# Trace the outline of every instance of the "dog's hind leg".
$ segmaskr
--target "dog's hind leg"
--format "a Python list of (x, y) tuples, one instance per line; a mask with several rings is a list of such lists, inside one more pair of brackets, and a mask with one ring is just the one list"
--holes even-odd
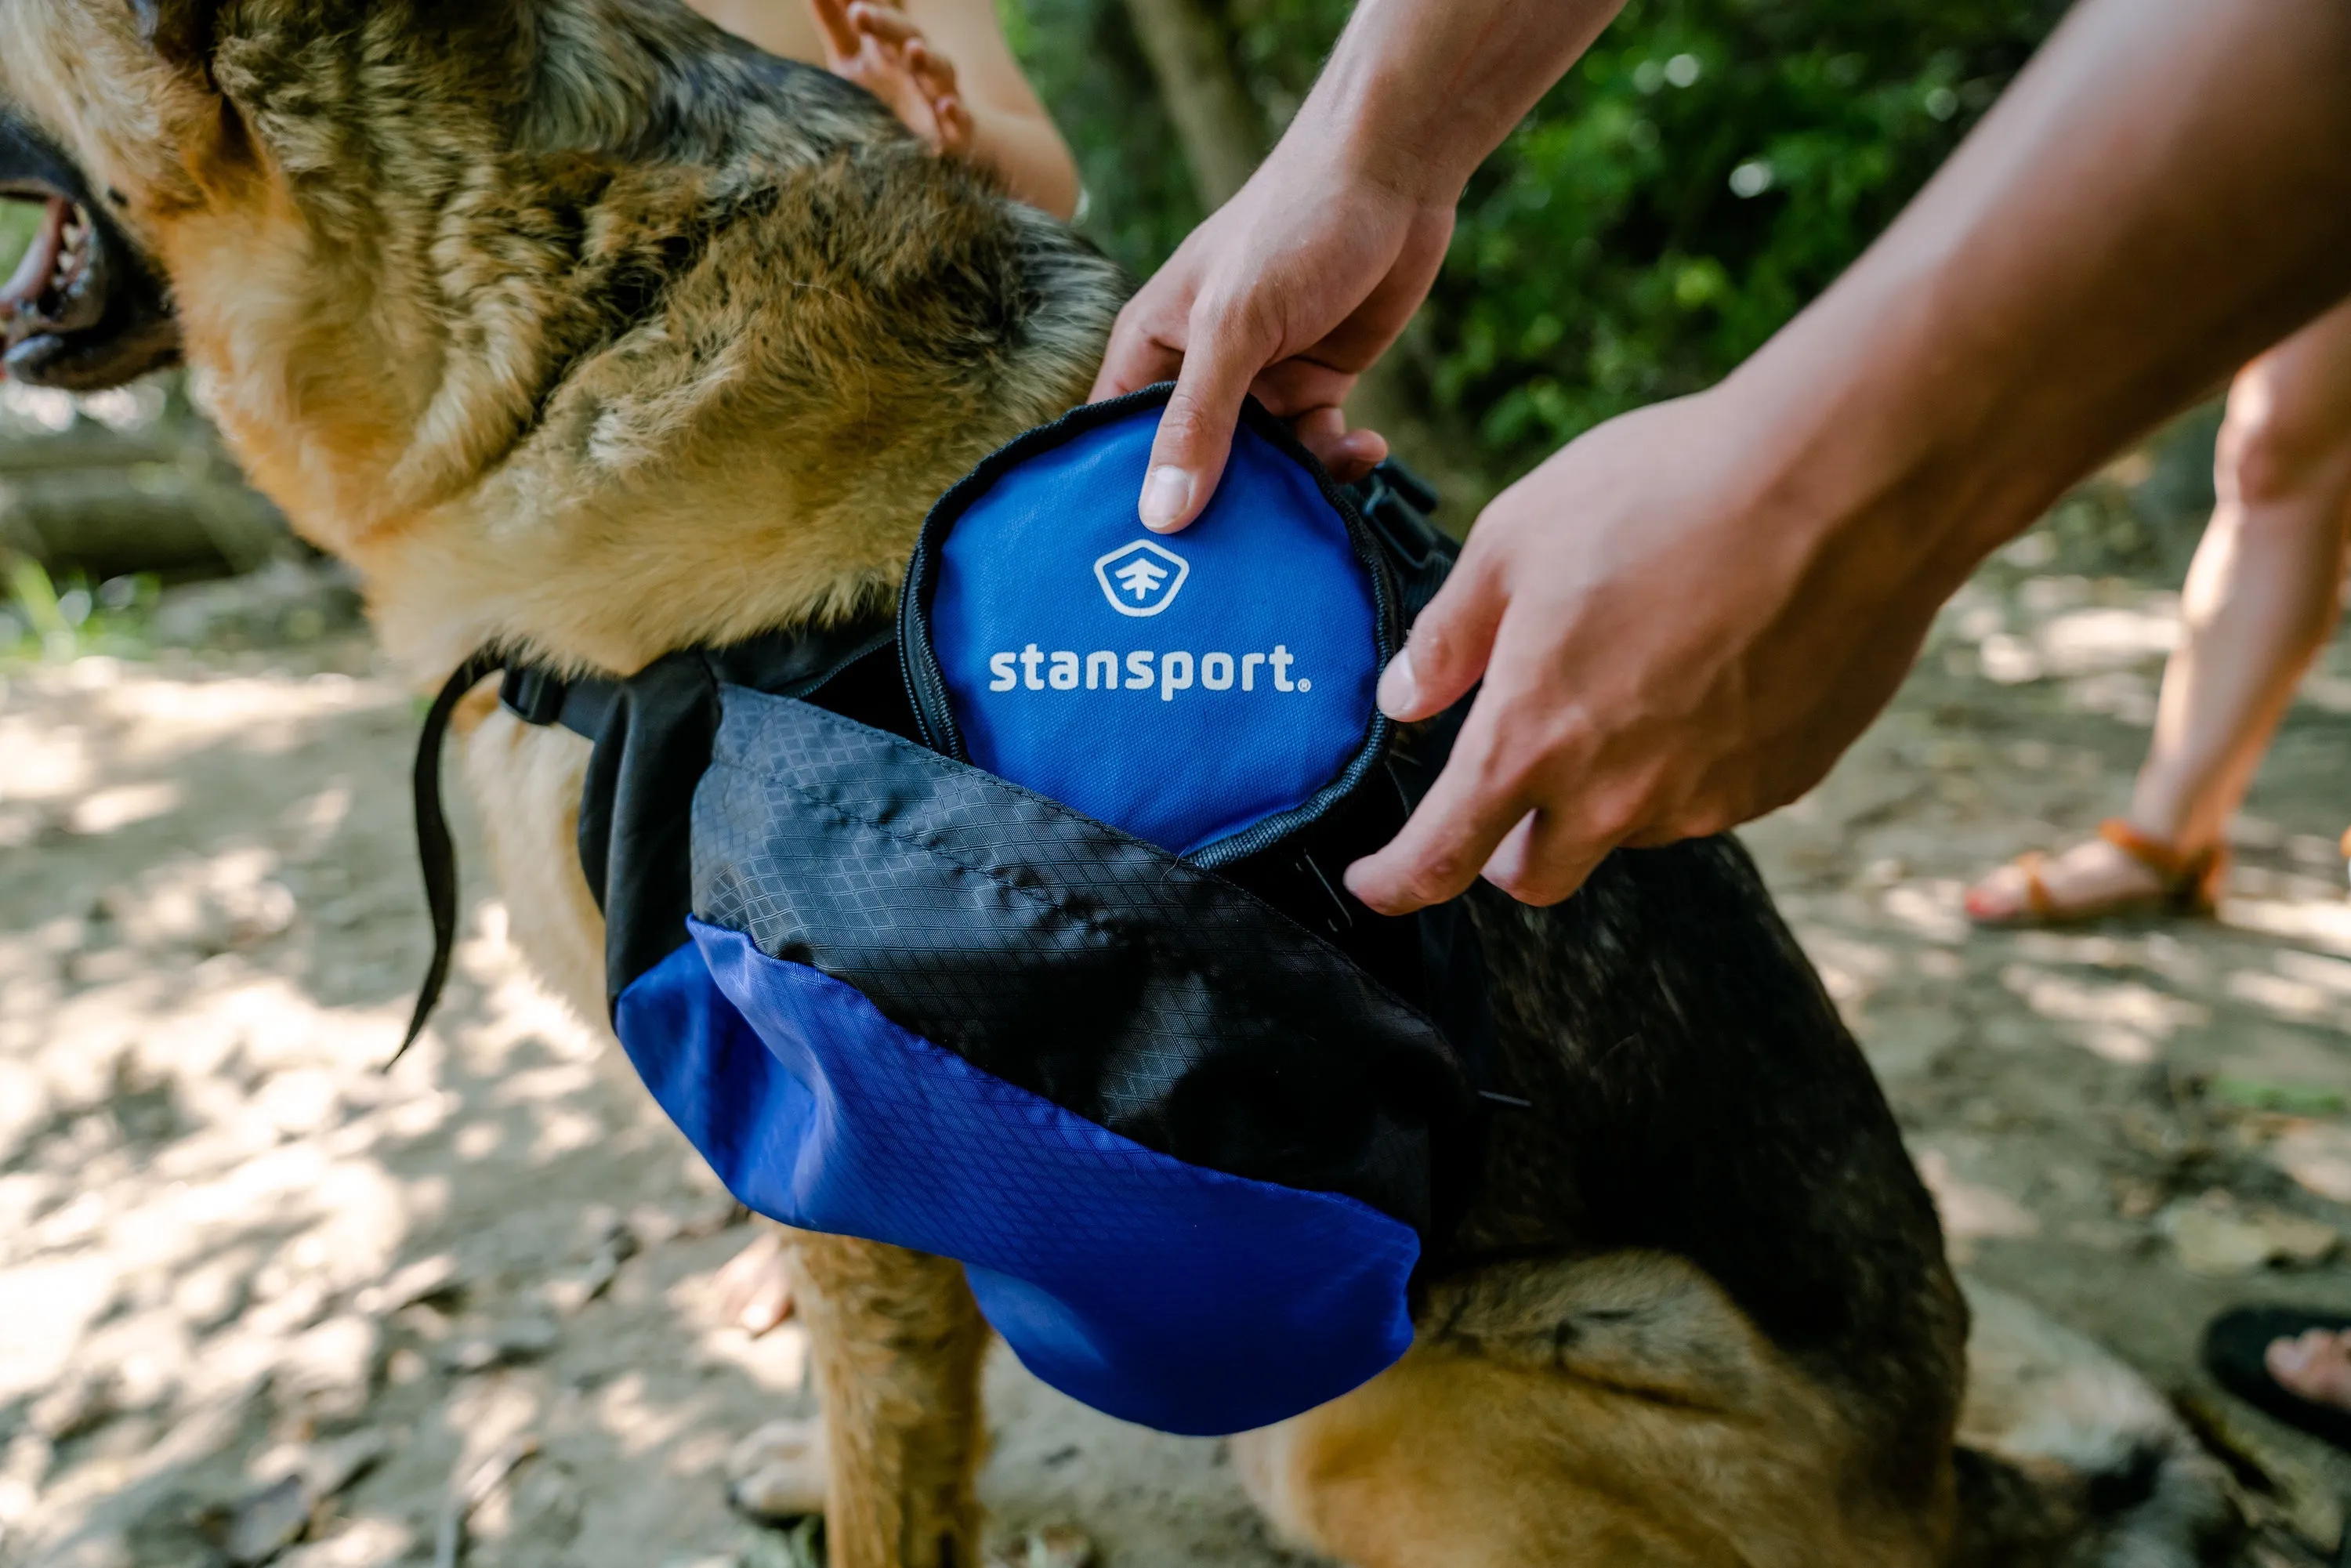
[(1285, 1534), (1359, 1568), (1416, 1568), (1435, 1562), (1468, 1568), (1931, 1568), (1947, 1552), (1952, 1502), (1948, 1442), (1923, 1476), (1890, 1475), (1839, 1393), (1775, 1350), (1707, 1276), (1680, 1258), (1620, 1252), (1592, 1259), (1497, 1265), (1431, 1290), (1414, 1349), (1395, 1367), (1351, 1395), (1274, 1428), (1236, 1440), (1236, 1460), (1253, 1496)]
[(987, 1333), (958, 1263), (852, 1238), (801, 1233), (794, 1245), (800, 1314), (810, 1332), (829, 1448), (827, 1542), (832, 1568), (975, 1568), (978, 1541), (974, 1478), (985, 1442), (979, 1382)]

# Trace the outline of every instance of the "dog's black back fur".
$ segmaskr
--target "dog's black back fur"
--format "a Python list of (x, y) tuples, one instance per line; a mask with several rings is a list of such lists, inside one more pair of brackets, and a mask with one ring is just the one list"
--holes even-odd
[(1779, 1348), (1832, 1387), (1867, 1387), (1894, 1442), (1906, 1431), (1948, 1442), (1967, 1316), (1945, 1262), (1938, 1218), (1871, 1071), (1740, 843), (1727, 837), (1612, 855), (1574, 898), (1552, 909), (1524, 908), (1482, 884), (1470, 899), (1485, 951), (1496, 1021), (1499, 1089), (1532, 1105), (1496, 1113), (1479, 1194), (1446, 1255), (1430, 1260), (1435, 1277), (1499, 1259), (1650, 1250), (1683, 1255), (1706, 1271)]

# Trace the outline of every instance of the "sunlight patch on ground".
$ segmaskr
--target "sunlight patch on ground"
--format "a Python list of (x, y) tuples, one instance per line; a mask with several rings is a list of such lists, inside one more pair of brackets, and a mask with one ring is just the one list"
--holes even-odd
[(2060, 675), (2077, 675), (2144, 664), (2165, 656), (2177, 645), (2181, 632), (2175, 605), (2085, 609), (2057, 614), (2041, 626), (2034, 640), (2049, 672)]
[(2222, 924), (2243, 931), (2284, 938), (2341, 956), (2351, 956), (2351, 904), (2338, 895), (2324, 898), (2262, 899), (2233, 897), (2223, 902), (2220, 916)]
[(337, 674), (219, 676), (188, 682), (127, 678), (118, 661), (93, 655), (64, 667), (40, 666), (9, 678), (33, 697), (68, 697), (75, 718), (68, 725), (22, 713), (0, 716), (0, 802), (39, 801), (82, 795), (90, 789), (93, 747), (102, 746), (111, 772), (159, 768), (199, 749), (225, 745), (264, 754), (282, 753), (300, 741), (323, 718), (406, 701), (406, 694), (391, 682)]
[(1963, 905), (1964, 885), (1954, 879), (1907, 883), (1887, 889), (1882, 904), (1886, 915), (1897, 925), (1922, 940), (1947, 946), (1965, 941), (1973, 930)]
[(53, 799), (78, 793), (87, 787), (90, 767), (89, 747), (80, 730), (37, 723), (23, 717), (0, 718), (0, 801), (11, 802)]
[(1941, 1149), (1927, 1146), (1916, 1155), (1919, 1175), (1934, 1201), (1948, 1242), (1961, 1260), (1974, 1244), (1989, 1239), (2020, 1240), (2039, 1235), (2043, 1227), (2034, 1214), (2016, 1199), (1991, 1186), (1967, 1180), (1953, 1172), (1951, 1158)]
[(178, 810), (183, 800), (183, 789), (172, 781), (154, 781), (99, 790), (77, 800), (65, 819), (68, 831), (88, 837), (113, 832), (130, 825), (152, 821)]
[(2268, 1149), (2269, 1159), (2306, 1190), (2336, 1203), (2351, 1205), (2351, 1128), (2326, 1123), (2302, 1121), (2285, 1129)]
[(2022, 964), (2011, 964), (2001, 970), (2001, 983), (2043, 1017), (2067, 1026), (2060, 1033), (2106, 1060), (2126, 1065), (2142, 1065), (2158, 1059), (2163, 1042), (2182, 1028), (2208, 1021), (2211, 1014), (2203, 1005), (2173, 998), (2137, 981), (2097, 983)]
[(63, 1370), (89, 1326), (114, 1300), (116, 1270), (103, 1258), (84, 1257), (30, 1264), (0, 1271), (0, 1300), (7, 1302), (8, 1332), (0, 1337), (0, 1400), (15, 1399), (47, 1386)]

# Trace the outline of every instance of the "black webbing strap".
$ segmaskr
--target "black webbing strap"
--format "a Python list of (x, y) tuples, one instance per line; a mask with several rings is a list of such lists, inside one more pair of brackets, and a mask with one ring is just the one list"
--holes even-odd
[(457, 932), (459, 887), (455, 849), (442, 803), (441, 768), (446, 734), (458, 704), (479, 682), (504, 672), (501, 703), (527, 723), (541, 727), (559, 723), (591, 740), (597, 737), (614, 688), (612, 682), (592, 679), (562, 680), (537, 666), (512, 664), (507, 654), (486, 649), (474, 654), (451, 675), (428, 712), (419, 737), (413, 783), (417, 844), (434, 935), (434, 953), (401, 1047), (384, 1065), (388, 1071), (416, 1041), (436, 1007), (446, 980)]
[(473, 654), (454, 673), (436, 697), (424, 720), (414, 762), (413, 783), (417, 843), (434, 942), (431, 962), (401, 1046), (385, 1066), (388, 1071), (419, 1038), (439, 999), (452, 959), (458, 917), (458, 888), (455, 852), (442, 801), (440, 774), (445, 736), (457, 706), (475, 686), (505, 666), (504, 655), (486, 650)]

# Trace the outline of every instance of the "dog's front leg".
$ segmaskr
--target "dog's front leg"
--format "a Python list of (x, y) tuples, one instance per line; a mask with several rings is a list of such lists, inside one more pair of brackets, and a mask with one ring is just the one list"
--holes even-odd
[(800, 1312), (810, 1331), (830, 1450), (826, 1541), (833, 1568), (975, 1568), (979, 1542), (974, 1479), (985, 1438), (978, 1382), (987, 1333), (958, 1263), (849, 1237), (802, 1234), (795, 1245)]

